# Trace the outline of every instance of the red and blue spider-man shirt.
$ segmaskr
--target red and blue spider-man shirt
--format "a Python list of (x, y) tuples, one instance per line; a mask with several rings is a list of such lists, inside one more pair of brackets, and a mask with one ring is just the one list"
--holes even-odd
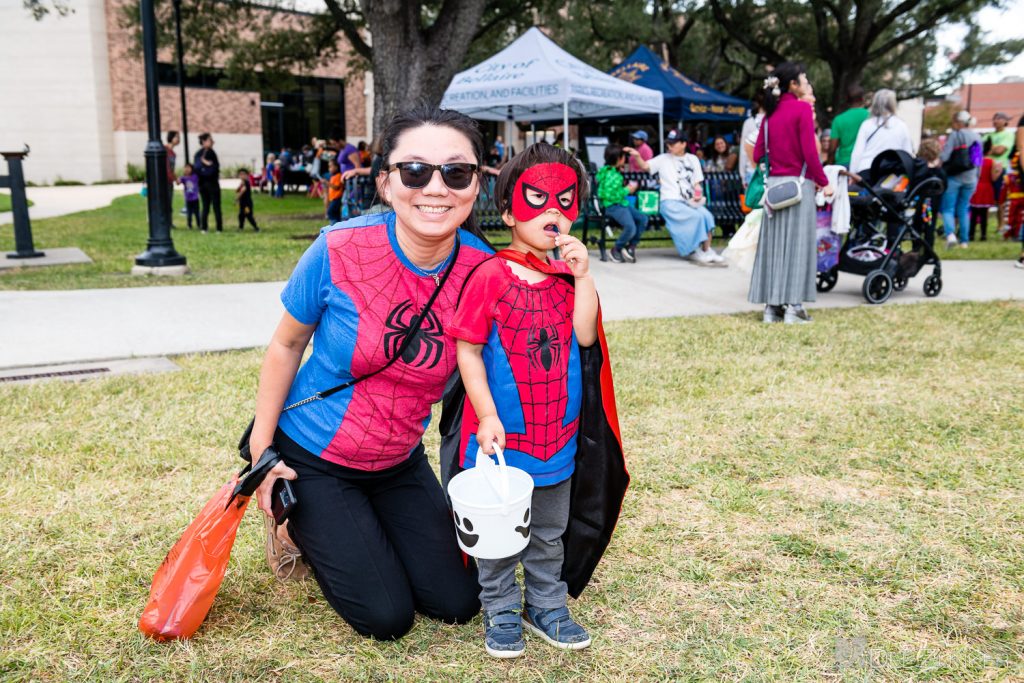
[[(482, 353), (488, 384), (506, 435), (505, 458), (508, 464), (529, 472), (538, 486), (554, 485), (570, 478), (574, 470), (582, 391), (580, 353), (573, 327), (574, 289), (559, 277), (553, 276), (533, 285), (517, 277), (503, 258), (495, 257), (479, 267), (466, 283), (458, 310), (448, 331), (453, 337), (484, 346)], [(479, 421), (467, 396), (465, 401), (459, 452), (461, 468), (474, 467), (478, 447), (476, 436)], [(564, 262), (552, 261), (551, 265), (559, 272), (570, 273)]]
[[(363, 216), (324, 228), (312, 246), (302, 256), (280, 297), (286, 309), (298, 321), (315, 327), (312, 355), (299, 370), (287, 397), (287, 405), (383, 367), (399, 349), (412, 322), (436, 288), (435, 279), (409, 262), (397, 244), (394, 212)], [(299, 445), (323, 460), (362, 470), (380, 470), (402, 463), (418, 444), (430, 420), (431, 405), (441, 399), (445, 384), (456, 368), (456, 344), (449, 331), (460, 291), (469, 272), (493, 253), (484, 242), (466, 231), (458, 230), (461, 246), (451, 275), (403, 356), (382, 372), (321, 401), (315, 401), (281, 414), (278, 426)], [(440, 265), (437, 275), (442, 275), (447, 262)]]

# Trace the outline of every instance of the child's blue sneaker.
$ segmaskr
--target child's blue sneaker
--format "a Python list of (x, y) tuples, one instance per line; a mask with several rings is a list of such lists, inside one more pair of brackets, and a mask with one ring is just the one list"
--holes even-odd
[(517, 658), (525, 651), (525, 641), (523, 637), (521, 608), (517, 605), (492, 611), (484, 611), (485, 639), (485, 648), (488, 654), (497, 658)]
[(527, 605), (525, 611), (523, 623), (528, 629), (542, 638), (548, 643), (558, 648), (576, 650), (590, 646), (591, 640), (587, 631), (573, 620), (566, 606), (552, 609), (537, 608)]

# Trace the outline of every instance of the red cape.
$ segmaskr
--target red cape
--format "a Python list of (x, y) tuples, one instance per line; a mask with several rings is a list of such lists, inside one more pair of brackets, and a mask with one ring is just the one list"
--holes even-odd
[[(564, 560), (561, 578), (567, 583), (569, 595), (578, 598), (589, 581), (611, 539), (629, 481), (625, 463), (615, 401), (613, 381), (606, 340), (599, 310), (597, 323), (598, 343), (580, 350), (583, 393), (574, 473), (572, 477), (569, 523), (563, 536)], [(440, 423), (442, 483), (447, 491), (447, 483), (459, 470), (459, 451), (465, 392), (457, 372), (446, 386)], [(530, 255), (508, 249), (497, 252), (496, 256), (561, 278), (574, 287), (574, 279)]]

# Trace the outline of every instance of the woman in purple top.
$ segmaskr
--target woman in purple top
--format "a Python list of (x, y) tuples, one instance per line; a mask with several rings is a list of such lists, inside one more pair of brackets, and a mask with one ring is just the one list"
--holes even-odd
[(753, 303), (765, 303), (764, 322), (804, 323), (812, 320), (801, 304), (816, 299), (816, 234), (815, 189), (823, 188), (826, 196), (831, 196), (833, 189), (828, 183), (817, 151), (812, 106), (799, 100), (810, 88), (803, 65), (784, 61), (765, 80), (765, 116), (754, 149), (754, 159), (759, 161), (767, 155), (770, 168), (766, 186), (770, 187), (786, 179), (799, 179), (802, 184), (802, 200), (799, 204), (773, 211), (766, 208), (759, 239), (748, 298)]

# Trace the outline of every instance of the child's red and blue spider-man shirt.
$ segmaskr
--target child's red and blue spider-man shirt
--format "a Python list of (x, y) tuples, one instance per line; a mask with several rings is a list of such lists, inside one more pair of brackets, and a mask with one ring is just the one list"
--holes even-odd
[[(437, 287), (434, 278), (415, 268), (402, 253), (395, 236), (394, 212), (364, 216), (325, 228), (300, 260), (280, 297), (287, 311), (302, 324), (316, 324), (311, 357), (298, 371), (286, 401), (290, 404), (383, 367), (399, 349), (416, 316)], [(445, 383), (456, 368), (456, 344), (449, 332), (458, 296), (468, 274), (492, 253), (482, 241), (466, 231), (459, 230), (461, 247), (452, 273), (402, 358), (380, 373), (334, 395), (281, 414), (279, 427), (303, 448), (329, 462), (364, 470), (381, 470), (401, 463), (417, 445), (430, 419), (431, 405), (441, 399)], [(437, 269), (442, 274), (447, 261)]]
[[(580, 353), (573, 329), (574, 289), (561, 278), (553, 276), (533, 285), (514, 274), (504, 259), (494, 258), (479, 267), (466, 283), (457, 312), (449, 331), (455, 338), (484, 345), (482, 356), (490, 390), (506, 435), (504, 456), (508, 464), (529, 472), (538, 486), (554, 485), (571, 477), (574, 469), (581, 399)], [(460, 467), (474, 467), (478, 447), (476, 436), (479, 420), (467, 397), (460, 446)], [(551, 266), (559, 272), (569, 273), (567, 265), (554, 260)]]

